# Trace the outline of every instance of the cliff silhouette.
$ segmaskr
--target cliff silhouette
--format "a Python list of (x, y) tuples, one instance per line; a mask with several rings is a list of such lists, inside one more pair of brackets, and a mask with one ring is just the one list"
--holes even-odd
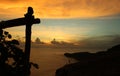
[(67, 57), (73, 58), (78, 60), (78, 62), (76, 63), (69, 64), (62, 67), (56, 70), (56, 76), (120, 76), (120, 43), (119, 45), (113, 46), (113, 47), (106, 50), (107, 51), (102, 51), (94, 53), (85, 52), (79, 53), (65, 53), (64, 55)]

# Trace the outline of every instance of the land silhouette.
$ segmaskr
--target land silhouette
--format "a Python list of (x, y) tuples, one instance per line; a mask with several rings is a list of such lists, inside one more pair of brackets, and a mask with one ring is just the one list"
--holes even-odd
[(76, 63), (66, 65), (56, 70), (56, 76), (119, 76), (120, 74), (119, 70), (120, 72), (120, 44), (119, 44), (115, 46), (113, 46), (113, 47), (106, 50), (107, 51), (102, 51), (94, 53), (85, 52), (71, 53), (65, 53), (64, 55), (67, 57), (73, 58), (78, 60), (78, 62)]

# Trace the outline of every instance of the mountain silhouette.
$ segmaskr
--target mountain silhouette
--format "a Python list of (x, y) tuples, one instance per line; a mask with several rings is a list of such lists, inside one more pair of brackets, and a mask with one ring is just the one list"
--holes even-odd
[(67, 53), (63, 54), (67, 57), (70, 57), (78, 60), (78, 62), (76, 63), (69, 64), (62, 67), (56, 70), (56, 76), (120, 76), (120, 71), (119, 73), (120, 69), (120, 43), (119, 45), (113, 46), (113, 47), (108, 49), (105, 51), (104, 51), (93, 53), (84, 52), (80, 53)]

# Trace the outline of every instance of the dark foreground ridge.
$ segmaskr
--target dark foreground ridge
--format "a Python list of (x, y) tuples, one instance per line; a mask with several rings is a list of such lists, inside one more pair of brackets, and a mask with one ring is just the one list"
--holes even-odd
[(69, 57), (77, 59), (79, 62), (71, 64), (65, 65), (65, 66), (60, 68), (56, 70), (56, 76), (120, 76), (120, 44), (115, 46), (114, 46), (111, 48), (105, 51), (103, 51), (95, 53), (81, 52), (83, 53), (75, 53), (69, 54), (71, 53), (65, 53), (64, 55), (67, 57)]

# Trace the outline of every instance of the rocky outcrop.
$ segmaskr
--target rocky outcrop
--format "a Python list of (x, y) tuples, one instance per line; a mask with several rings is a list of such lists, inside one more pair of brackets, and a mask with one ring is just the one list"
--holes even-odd
[(93, 53), (89, 53), (85, 52), (81, 53), (71, 53), (73, 54), (67, 53), (64, 55), (67, 57), (71, 57), (76, 59), (80, 61), (79, 62), (67, 65), (56, 70), (56, 76), (120, 76), (120, 45), (115, 45), (117, 46), (112, 46), (114, 47), (107, 49), (109, 50)]

